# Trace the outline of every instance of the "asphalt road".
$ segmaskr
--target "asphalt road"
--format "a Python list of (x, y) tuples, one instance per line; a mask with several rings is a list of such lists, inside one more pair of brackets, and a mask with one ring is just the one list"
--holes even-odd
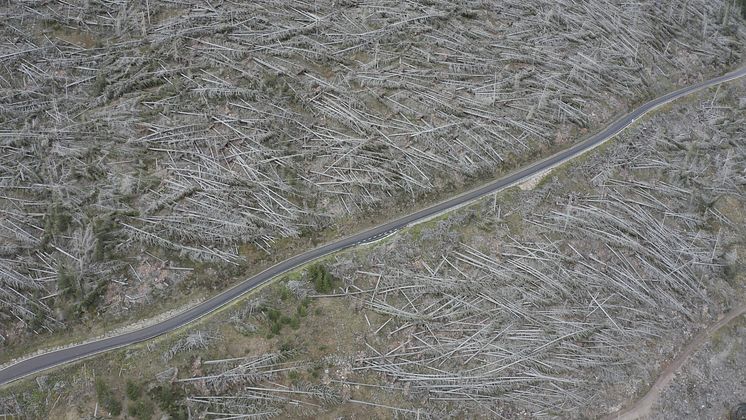
[(9, 366), (0, 371), (0, 385), (2, 385), (49, 368), (67, 363), (120, 347), (150, 339), (190, 323), (212, 312), (278, 275), (323, 256), (358, 244), (375, 240), (404, 227), (466, 204), (486, 195), (490, 194), (525, 180), (536, 174), (560, 164), (587, 151), (613, 137), (641, 116), (655, 108), (676, 99), (706, 88), (746, 75), (746, 67), (725, 75), (672, 92), (650, 101), (629, 113), (617, 119), (601, 131), (563, 151), (527, 166), (506, 176), (432, 206), (356, 234), (344, 238), (290, 258), (262, 272), (178, 315), (153, 325), (134, 331), (54, 351), (29, 358)]

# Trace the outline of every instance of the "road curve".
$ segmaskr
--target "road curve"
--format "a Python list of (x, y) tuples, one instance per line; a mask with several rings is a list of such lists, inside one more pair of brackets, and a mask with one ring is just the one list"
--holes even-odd
[(0, 386), (52, 367), (64, 364), (107, 351), (153, 338), (192, 322), (216, 310), (276, 276), (330, 253), (379, 238), (390, 232), (429, 218), (445, 211), (460, 207), (481, 197), (513, 185), (575, 157), (610, 139), (643, 115), (657, 107), (700, 90), (742, 77), (746, 74), (746, 66), (727, 74), (677, 90), (652, 100), (614, 121), (601, 131), (568, 148), (549, 157), (529, 165), (506, 176), (432, 206), (383, 224), (341, 239), (287, 259), (187, 310), (159, 323), (130, 332), (34, 356), (6, 367), (0, 371)]

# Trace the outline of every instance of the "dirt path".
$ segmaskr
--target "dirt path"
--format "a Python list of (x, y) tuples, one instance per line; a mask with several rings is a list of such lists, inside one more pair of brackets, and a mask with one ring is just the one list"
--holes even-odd
[(606, 416), (604, 420), (629, 420), (643, 418), (649, 415), (651, 408), (657, 400), (660, 394), (672, 381), (675, 373), (683, 366), (689, 356), (699, 349), (704, 343), (710, 339), (711, 335), (730, 322), (740, 316), (746, 313), (746, 304), (742, 304), (726, 314), (723, 318), (699, 333), (690, 341), (679, 355), (665, 368), (645, 395), (631, 406)]

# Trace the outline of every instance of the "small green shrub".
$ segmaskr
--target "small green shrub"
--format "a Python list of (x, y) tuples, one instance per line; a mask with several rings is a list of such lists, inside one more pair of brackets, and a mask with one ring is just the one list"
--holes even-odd
[(128, 406), (128, 414), (133, 417), (139, 420), (149, 420), (153, 417), (155, 409), (153, 402), (146, 400), (142, 400), (133, 403)]
[(325, 266), (319, 264), (315, 264), (308, 268), (309, 279), (314, 285), (315, 290), (319, 293), (330, 293), (333, 289), (333, 284), (334, 280), (332, 276), (328, 271)]
[(297, 315), (290, 320), (289, 325), (293, 330), (298, 330), (300, 326), (300, 320)]
[(140, 385), (130, 380), (128, 380), (126, 384), (126, 394), (129, 399), (134, 401), (140, 398), (142, 393), (142, 389)]
[(68, 268), (63, 266), (58, 269), (58, 289), (62, 291), (62, 295), (67, 297), (75, 294), (76, 290), (74, 273)]
[(276, 322), (280, 319), (281, 315), (280, 311), (276, 309), (272, 308), (271, 308), (267, 310), (267, 314), (268, 318), (271, 322)]
[(280, 292), (280, 300), (285, 301), (291, 298), (292, 294), (290, 290), (285, 285), (281, 285)]
[(99, 404), (113, 416), (118, 416), (121, 414), (122, 406), (121, 402), (116, 397), (113, 391), (103, 379), (97, 377), (95, 384), (96, 392)]
[(43, 326), (45, 318), (44, 309), (40, 306), (34, 306), (33, 309), (34, 317), (29, 325), (32, 330), (37, 330)]
[(98, 306), (99, 300), (103, 295), (107, 289), (108, 285), (105, 281), (100, 281), (94, 290), (87, 294), (80, 304), (80, 311), (91, 312)]
[(299, 372), (295, 371), (289, 371), (288, 374), (288, 378), (291, 382), (295, 383), (299, 381), (300, 377), (300, 376)]
[(321, 375), (322, 370), (322, 366), (318, 365), (311, 367), (308, 368), (307, 371), (314, 379), (318, 379)]
[(96, 217), (93, 223), (93, 231), (96, 238), (96, 242), (93, 256), (96, 261), (101, 261), (107, 259), (111, 256), (113, 247), (118, 243), (116, 235), (119, 226), (116, 220), (116, 216), (113, 212)]
[(175, 420), (188, 419), (186, 408), (181, 404), (185, 396), (183, 391), (179, 387), (166, 385), (164, 386), (157, 386), (150, 390), (150, 395), (153, 400), (158, 403), (158, 406), (173, 419)]
[(55, 202), (48, 207), (45, 219), (45, 227), (53, 234), (58, 234), (66, 232), (72, 220), (72, 216), (69, 210), (60, 203), (59, 202)]

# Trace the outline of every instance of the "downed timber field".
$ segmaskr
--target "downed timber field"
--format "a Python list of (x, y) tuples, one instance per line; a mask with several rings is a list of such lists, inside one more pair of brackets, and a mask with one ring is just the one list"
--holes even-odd
[[(736, 81), (672, 104), (637, 122), (613, 141), (554, 170), (535, 183), (515, 187), (362, 248), (350, 250), (293, 273), (213, 317), (178, 334), (92, 359), (8, 388), (1, 393), (4, 412), (59, 417), (118, 412), (143, 417), (159, 415), (204, 417), (407, 418), (595, 418), (618, 411), (638, 399), (694, 336), (746, 301), (745, 229), (746, 200), (745, 81)], [(654, 416), (722, 418), (739, 395), (727, 393), (744, 377), (740, 336), (742, 317), (711, 336), (693, 356), (696, 365), (685, 365), (684, 382), (674, 384), (652, 408)]]
[(528, 4), (519, 1), (469, 3), (368, 1), (331, 3), (262, 1), (249, 3), (84, 1), (3, 3), (0, 54), (0, 213), (0, 346), (4, 362), (31, 349), (85, 338), (215, 293), (256, 269), (354, 227), (365, 217), (374, 221), (394, 212), (404, 212), (424, 200), (461, 189), (564, 146), (642, 100), (684, 84), (718, 74), (741, 62), (745, 35), (741, 8), (731, 1), (696, 1), (641, 4), (612, 1), (556, 2), (547, 0)]

